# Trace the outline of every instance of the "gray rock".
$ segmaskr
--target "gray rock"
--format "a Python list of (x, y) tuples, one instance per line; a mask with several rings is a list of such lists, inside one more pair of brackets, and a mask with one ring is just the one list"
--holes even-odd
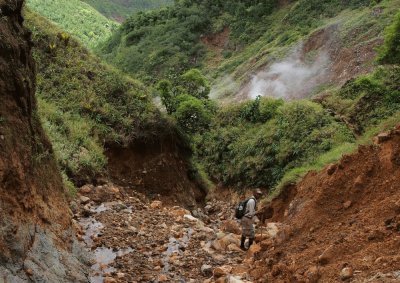
[(201, 272), (204, 276), (209, 277), (213, 275), (213, 269), (211, 265), (203, 264), (201, 267)]
[(71, 201), (70, 204), (70, 208), (73, 214), (76, 214), (78, 212), (78, 208), (79, 208), (77, 203), (75, 201)]
[(80, 198), (80, 202), (81, 204), (85, 204), (89, 203), (90, 199), (90, 198), (85, 196), (81, 196)]
[(96, 212), (92, 210), (89, 204), (86, 204), (83, 208), (82, 215), (85, 217), (89, 217), (89, 216), (94, 214)]
[(206, 212), (207, 213), (211, 213), (213, 209), (211, 205), (209, 204), (207, 204), (204, 208), (204, 209)]
[[(25, 253), (19, 258), (24, 258), (24, 261), (13, 261), (3, 260), (0, 255), (0, 281), (1, 283), (3, 278), (6, 282), (20, 283), (25, 282), (58, 282), (62, 283), (73, 282), (88, 282), (89, 270), (89, 257), (84, 251), (83, 247), (72, 237), (73, 233), (72, 230), (65, 232), (62, 238), (67, 237), (73, 240), (69, 251), (64, 250), (55, 244), (54, 240), (56, 236), (50, 232), (42, 229), (41, 227), (30, 224), (28, 225), (20, 225), (18, 231), (18, 236), (21, 241), (16, 241), (10, 246), (14, 254), (19, 253)], [(25, 243), (31, 238), (32, 245), (30, 246)], [(26, 272), (28, 269), (29, 279)], [(30, 250), (25, 250), (28, 246)]]

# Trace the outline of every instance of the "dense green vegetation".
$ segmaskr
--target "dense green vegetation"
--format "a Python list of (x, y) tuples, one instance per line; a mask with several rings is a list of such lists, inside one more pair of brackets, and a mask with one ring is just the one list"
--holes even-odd
[(321, 103), (326, 107), (333, 110), (341, 119), (349, 122), (356, 134), (363, 134), (368, 128), (377, 124), (384, 119), (396, 113), (400, 108), (400, 91), (398, 87), (400, 84), (400, 66), (396, 65), (394, 66), (387, 66), (378, 68), (374, 73), (366, 76), (362, 76), (348, 82), (336, 93), (324, 99)]
[[(284, 58), (293, 51), (293, 46), (297, 46), (316, 32), (325, 29), (331, 29), (336, 42), (350, 48), (367, 44), (382, 37), (383, 31), (400, 7), (400, 0), (386, 0), (384, 1), (354, 1), (350, 2), (344, 1), (322, 1), (321, 6), (311, 1), (296, 1), (293, 5), (282, 8), (270, 16), (271, 23), (265, 33), (257, 40), (247, 45), (243, 49), (236, 52), (231, 52), (231, 56), (219, 60), (217, 65), (212, 61), (219, 56), (213, 52), (209, 54), (206, 68), (212, 77), (213, 81), (213, 97), (229, 99), (237, 93), (237, 86), (247, 82), (250, 76), (272, 62)], [(220, 80), (229, 74), (229, 80)], [(305, 54), (312, 58), (313, 54)]]
[[(126, 21), (118, 32), (101, 48), (101, 52), (108, 61), (113, 63), (128, 72), (138, 74), (144, 78), (155, 74), (158, 78), (171, 76), (182, 73), (190, 68), (200, 66), (206, 51), (200, 40), (202, 35), (219, 32), (229, 24), (232, 31), (232, 36), (237, 40), (250, 40), (260, 35), (252, 31), (254, 25), (263, 26), (259, 20), (261, 14), (266, 16), (272, 12), (276, 5), (276, 1), (272, 0), (266, 1), (252, 1), (253, 5), (246, 1), (176, 1), (175, 5), (155, 11), (143, 12), (136, 14)], [(242, 24), (244, 20), (248, 21), (246, 25)]]
[(383, 63), (396, 64), (400, 64), (400, 12), (396, 15), (392, 24), (386, 29), (385, 33), (386, 33), (384, 45), (380, 51), (378, 60)]
[[(386, 127), (392, 126), (399, 121), (400, 111), (400, 66), (395, 64), (377, 66), (374, 72), (349, 81), (338, 89), (332, 89), (330, 94), (314, 101), (302, 100), (289, 102), (270, 98), (260, 98), (242, 103), (216, 107), (209, 109), (211, 118), (206, 126), (197, 131), (186, 131), (190, 136), (194, 148), (196, 161), (212, 180), (223, 185), (241, 188), (254, 187), (280, 188), (286, 184), (293, 182), (310, 170), (320, 169), (327, 164), (338, 160), (343, 154), (353, 151), (359, 143), (364, 143), (374, 134)], [(385, 47), (394, 37), (393, 28), (397, 22), (397, 17), (387, 30), (385, 38)], [(158, 87), (163, 98), (163, 90), (173, 89), (173, 83), (163, 80)], [(181, 105), (178, 94), (169, 114), (176, 115), (176, 105)], [(207, 95), (202, 98), (204, 109), (207, 109)], [(394, 48), (390, 58), (395, 58), (399, 53)], [(178, 82), (174, 88), (184, 93)], [(163, 99), (164, 105), (168, 105), (168, 100)]]
[(27, 5), (29, 8), (57, 24), (65, 31), (77, 37), (82, 43), (91, 48), (110, 37), (112, 33), (118, 26), (116, 23), (108, 19), (91, 6), (79, 0), (27, 0)]
[(345, 143), (354, 141), (351, 131), (332, 117), (320, 105), (308, 101), (286, 102), (270, 99), (262, 99), (258, 102), (253, 101), (221, 109), (214, 120), (210, 131), (197, 138), (196, 143), (196, 150), (198, 157), (206, 171), (213, 179), (221, 182), (225, 185), (241, 187), (273, 187), (283, 176), (290, 169), (314, 162), (321, 154)]
[(210, 91), (210, 88), (206, 79), (198, 69), (191, 69), (185, 73), (173, 84), (168, 80), (162, 80), (158, 83), (156, 88), (167, 113), (175, 118), (177, 122), (177, 124), (185, 133), (190, 134), (198, 133), (208, 129), (212, 115), (215, 111), (216, 107), (214, 103), (210, 101), (208, 96)]
[(304, 100), (289, 102), (267, 98), (258, 99), (239, 104), (221, 107), (213, 118), (208, 131), (192, 137), (197, 160), (213, 180), (228, 186), (243, 187), (266, 187), (272, 189), (294, 181), (310, 170), (317, 170), (329, 163), (338, 160), (344, 153), (348, 153), (355, 149), (358, 143), (369, 141), (370, 136), (382, 130), (386, 124), (392, 125), (399, 122), (400, 108), (400, 66), (381, 67), (371, 75), (363, 76), (349, 82), (330, 96), (325, 97), (320, 103)]
[[(279, 9), (277, 0), (259, 1), (247, 1), (243, 0), (229, 1), (215, 1), (204, 0), (200, 1), (183, 0), (175, 2), (175, 5), (155, 11), (145, 12), (136, 14), (125, 22), (117, 33), (100, 48), (100, 52), (106, 60), (128, 72), (133, 73), (144, 79), (153, 80), (159, 78), (174, 77), (193, 67), (204, 67), (204, 61), (207, 57), (207, 49), (200, 39), (220, 33), (225, 29), (229, 29), (229, 38), (223, 44), (222, 54), (226, 59), (242, 53), (246, 47), (256, 41), (261, 40), (263, 46), (271, 43), (271, 47), (281, 47), (290, 45), (323, 23), (325, 19), (332, 17), (346, 9), (353, 9), (370, 5), (371, 0), (331, 1), (312, 1), (300, 0), (288, 7)], [(243, 61), (238, 58), (225, 65), (221, 71), (231, 71)], [(255, 55), (259, 53), (259, 48), (251, 53)]]
[(101, 62), (75, 40), (40, 16), (26, 10), (27, 25), (33, 31), (33, 40), (35, 44), (34, 57), (37, 63), (37, 95), (39, 106), (39, 115), (46, 131), (52, 143), (57, 158), (61, 168), (66, 175), (76, 183), (84, 180), (88, 180), (103, 170), (106, 160), (104, 153), (104, 144), (123, 144), (128, 143), (138, 136), (146, 134), (145, 128), (154, 121), (158, 121), (157, 112), (150, 102), (147, 89), (140, 83), (129, 78)]
[(127, 18), (134, 13), (141, 11), (153, 9), (171, 4), (174, 0), (82, 0), (91, 5), (101, 13), (107, 17), (115, 20), (120, 21)]
[[(153, 95), (159, 96), (166, 112), (192, 145), (194, 154), (193, 161), (201, 171), (216, 183), (241, 188), (256, 187), (278, 188), (297, 179), (311, 169), (320, 169), (328, 163), (338, 160), (342, 154), (350, 152), (384, 127), (390, 126), (399, 121), (400, 92), (399, 41), (400, 15), (391, 20), (400, 5), (399, 0), (373, 1), (368, 0), (330, 1), (299, 0), (281, 8), (278, 0), (258, 1), (207, 1), (179, 0), (173, 5), (155, 11), (139, 12), (127, 20), (108, 41), (100, 45), (99, 51), (107, 60), (123, 70), (154, 84)], [(101, 170), (105, 163), (103, 144), (109, 142), (127, 143), (140, 133), (140, 129), (155, 119), (156, 113), (149, 101), (146, 88), (99, 62), (67, 34), (51, 26), (51, 32), (43, 30), (44, 20), (29, 18), (34, 31), (34, 39), (38, 47), (34, 54), (39, 62), (38, 91), (41, 117), (52, 141), (62, 168), (76, 182), (76, 176), (90, 175)], [(334, 26), (336, 40), (344, 46), (353, 46), (362, 41), (380, 38), (386, 25), (385, 41), (380, 51), (374, 72), (351, 80), (341, 87), (327, 86), (323, 97), (313, 100), (287, 101), (269, 98), (261, 98), (236, 104), (218, 105), (209, 98), (211, 87), (209, 79), (220, 79), (225, 73), (232, 74), (239, 80), (246, 74), (286, 54), (290, 48), (319, 27)], [(222, 58), (213, 67), (205, 64), (214, 55), (204, 43), (205, 38), (229, 30), (228, 38), (223, 39)]]

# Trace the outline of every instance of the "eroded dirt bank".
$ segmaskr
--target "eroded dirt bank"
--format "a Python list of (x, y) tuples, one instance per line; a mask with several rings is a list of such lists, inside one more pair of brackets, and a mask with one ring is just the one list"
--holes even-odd
[(172, 205), (178, 204), (186, 207), (192, 209), (203, 203), (206, 196), (206, 192), (196, 181), (195, 172), (191, 167), (190, 161), (191, 152), (187, 145), (185, 146), (178, 134), (172, 130), (168, 132), (167, 125), (163, 128), (158, 127), (154, 131), (157, 135), (147, 139), (143, 138), (137, 140), (127, 147), (123, 147), (114, 145), (109, 146), (107, 151), (109, 179), (117, 185), (128, 187), (144, 194), (150, 198), (161, 198), (163, 202)]
[(30, 34), (23, 26), (23, 20), (21, 16), (22, 0), (0, 0), (0, 282), (87, 282), (88, 268), (83, 263), (85, 258), (72, 230), (71, 217), (64, 195), (63, 187), (50, 144), (43, 132), (36, 113), (34, 64), (31, 54), (31, 45)]
[(273, 202), (271, 206), (276, 213), (271, 220), (282, 222), (281, 236), (278, 242), (261, 242), (263, 248), (256, 261), (253, 271), (264, 275), (260, 277), (263, 282), (338, 282), (346, 280), (352, 282), (400, 282), (400, 126), (396, 130), (378, 135), (373, 146), (361, 146), (355, 154), (344, 157), (339, 163), (330, 165), (320, 173), (311, 172), (298, 184)]

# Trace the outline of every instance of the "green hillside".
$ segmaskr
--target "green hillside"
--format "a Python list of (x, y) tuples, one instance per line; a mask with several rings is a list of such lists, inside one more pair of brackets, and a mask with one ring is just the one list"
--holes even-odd
[(287, 102), (270, 98), (262, 98), (234, 105), (220, 107), (212, 117), (206, 129), (193, 136), (193, 142), (196, 149), (196, 159), (205, 171), (213, 180), (226, 186), (241, 188), (246, 187), (264, 187), (268, 188), (281, 187), (296, 180), (310, 170), (319, 170), (329, 163), (337, 161), (343, 154), (352, 152), (361, 143), (369, 142), (372, 136), (384, 130), (389, 129), (400, 122), (400, 92), (398, 88), (400, 81), (400, 65), (381, 66), (374, 74), (357, 78), (318, 102), (303, 100)]
[(85, 0), (83, 1), (91, 5), (95, 8), (101, 13), (107, 17), (119, 21), (121, 21), (127, 18), (134, 13), (141, 11), (149, 10), (168, 5), (173, 3), (173, 0)]
[(40, 118), (51, 141), (61, 168), (66, 175), (76, 183), (89, 180), (102, 171), (106, 163), (104, 152), (104, 144), (126, 144), (138, 137), (146, 135), (145, 129), (151, 123), (160, 121), (158, 115), (149, 98), (147, 88), (140, 83), (101, 62), (79, 43), (57, 27), (37, 14), (26, 10), (27, 25), (33, 31), (34, 55), (37, 65), (37, 94)]
[[(317, 28), (323, 26), (344, 11), (350, 11), (349, 16), (360, 13), (365, 6), (369, 9), (372, 2), (368, 0), (334, 1), (311, 1), (301, 0), (286, 6), (280, 6), (280, 1), (275, 0), (261, 1), (204, 1), (177, 1), (174, 5), (158, 10), (138, 14), (127, 20), (108, 42), (101, 47), (100, 52), (107, 61), (130, 73), (135, 73), (146, 79), (150, 76), (159, 78), (182, 73), (190, 68), (197, 67), (203, 68), (206, 72), (218, 72), (215, 76), (234, 72), (240, 65), (252, 59), (257, 58), (268, 52), (270, 59), (284, 52), (292, 45)], [(206, 43), (214, 41), (220, 50), (213, 49)], [(212, 57), (220, 57), (214, 65), (210, 62)], [(228, 31), (225, 39), (223, 31)]]
[[(361, 7), (353, 11), (353, 6), (344, 7), (335, 2), (337, 15), (332, 19), (315, 17), (317, 12), (323, 14), (327, 7), (310, 6), (305, 2), (300, 1), (295, 5), (276, 12), (273, 17), (281, 17), (296, 11), (304, 16), (289, 25), (292, 29), (284, 30), (282, 22), (277, 21), (268, 33), (272, 32), (270, 51), (265, 53), (256, 50), (255, 45), (265, 41), (264, 34), (258, 40), (234, 54), (214, 70), (210, 70), (208, 65), (183, 60), (187, 54), (169, 51), (174, 45), (162, 49), (164, 57), (156, 57), (157, 51), (153, 51), (151, 60), (160, 60), (154, 66), (143, 60), (132, 66), (132, 71), (144, 76), (165, 77), (156, 84), (156, 90), (168, 114), (172, 116), (191, 141), (199, 169), (204, 171), (214, 182), (230, 187), (244, 188), (253, 187), (279, 188), (296, 180), (310, 170), (317, 169), (337, 160), (344, 154), (353, 151), (359, 144), (369, 140), (372, 135), (387, 128), (393, 127), (400, 120), (400, 93), (398, 89), (400, 76), (398, 54), (399, 17), (397, 13), (400, 1), (386, 1), (377, 6), (359, 2), (352, 4)], [(371, 74), (357, 76), (343, 85), (328, 85), (321, 89), (321, 94), (312, 100), (304, 99), (293, 101), (260, 97), (240, 103), (218, 105), (209, 99), (210, 84), (200, 70), (187, 68), (198, 65), (205, 73), (214, 74), (217, 82), (221, 69), (242, 75), (258, 63), (253, 56), (261, 60), (281, 55), (300, 38), (308, 38), (310, 32), (320, 34), (318, 29), (338, 20), (342, 21), (334, 39), (344, 48), (351, 48), (371, 42), (379, 41), (382, 46), (377, 55), (373, 55), (364, 63), (370, 65)], [(130, 22), (134, 31), (143, 18), (138, 17), (136, 22), (128, 21), (115, 37), (134, 42), (131, 48), (119, 46), (116, 54), (120, 55), (141, 45), (143, 41), (150, 40), (150, 34), (156, 29), (160, 34), (164, 27), (151, 27), (139, 36), (134, 32), (123, 37)], [(134, 56), (126, 60), (125, 68), (129, 68)], [(185, 27), (180, 26), (174, 34), (178, 36), (180, 31), (185, 32)], [(318, 20), (309, 21), (306, 14), (311, 15)], [(374, 11), (379, 11), (379, 19), (372, 16)], [(175, 43), (172, 33), (166, 38)], [(241, 38), (232, 36), (232, 40), (240, 42)], [(143, 49), (142, 56), (147, 54)]]
[(270, 0), (268, 1), (255, 1), (257, 4), (250, 4), (245, 1), (177, 1), (174, 5), (155, 11), (151, 11), (137, 14), (127, 20), (120, 29), (101, 49), (100, 53), (110, 62), (130, 73), (138, 74), (144, 78), (148, 76), (164, 77), (170, 74), (179, 74), (190, 68), (202, 66), (206, 50), (200, 39), (202, 35), (219, 32), (223, 30), (228, 24), (232, 30), (232, 36), (237, 42), (254, 40), (261, 32), (252, 32), (256, 29), (266, 29), (260, 19), (260, 15), (264, 19), (273, 12), (276, 6), (276, 1)]
[(91, 48), (106, 40), (118, 26), (114, 21), (108, 19), (91, 6), (79, 0), (27, 0), (27, 6), (34, 11), (57, 24), (61, 28), (79, 39), (87, 47)]
[[(158, 10), (137, 13), (130, 18), (104, 43), (96, 49), (102, 57), (117, 68), (145, 81), (151, 88), (152, 95), (159, 96), (166, 116), (173, 120), (191, 144), (194, 153), (193, 160), (202, 176), (222, 185), (240, 188), (255, 187), (278, 188), (295, 180), (310, 170), (318, 169), (352, 151), (376, 133), (399, 122), (400, 94), (398, 88), (400, 77), (398, 57), (399, 21), (400, 0), (371, 1), (366, 0), (338, 1), (313, 1), (300, 0), (283, 5), (281, 1), (198, 1), (184, 0)], [(100, 140), (109, 139), (121, 142), (129, 140), (137, 127), (132, 125), (154, 119), (155, 111), (147, 98), (147, 90), (137, 83), (125, 78), (119, 73), (102, 64), (74, 41), (69, 42), (65, 34), (57, 30), (50, 36), (41, 29), (34, 27), (34, 35), (42, 49), (36, 55), (43, 68), (39, 68), (38, 86), (41, 115), (61, 157), (60, 162), (69, 176), (81, 175), (82, 162), (70, 165), (81, 152), (80, 146), (61, 146), (65, 133), (60, 134), (57, 116), (60, 108), (65, 121), (76, 119), (75, 110), (86, 119), (81, 126), (93, 125), (85, 131), (95, 138), (86, 139), (80, 136), (68, 140), (85, 142), (90, 156), (90, 172), (100, 171), (104, 163)], [(259, 97), (242, 102), (219, 104), (209, 98), (217, 92), (228, 101), (261, 69), (287, 57), (295, 47), (304, 45), (303, 61), (313, 61), (319, 54), (318, 48), (331, 48), (328, 52), (344, 53), (337, 60), (339, 71), (330, 83), (323, 83), (305, 98), (293, 101), (273, 98)], [(133, 93), (133, 100), (109, 97), (110, 93), (117, 94)], [(344, 72), (355, 72), (341, 83), (333, 81)], [(77, 66), (70, 71), (79, 74), (77, 84), (69, 70), (59, 66)], [(67, 87), (68, 95), (59, 95), (59, 85)], [(74, 47), (72, 54), (86, 54), (82, 60), (66, 52)], [(130, 124), (131, 118), (125, 119), (129, 112), (133, 116), (134, 124)], [(105, 68), (105, 74), (92, 76)], [(37, 27), (44, 20), (36, 20)], [(354, 60), (355, 70), (350, 68)], [(302, 74), (295, 73), (294, 79)]]

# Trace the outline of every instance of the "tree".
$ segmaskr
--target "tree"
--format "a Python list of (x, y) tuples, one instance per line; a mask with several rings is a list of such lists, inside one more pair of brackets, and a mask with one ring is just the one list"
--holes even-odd
[(185, 73), (181, 76), (182, 82), (188, 94), (199, 99), (208, 99), (208, 96), (210, 92), (210, 88), (209, 84), (207, 80), (203, 75), (200, 70), (196, 69), (191, 69)]
[(160, 81), (159, 81), (156, 87), (156, 88), (159, 92), (162, 104), (165, 106), (166, 110), (169, 115), (176, 111), (176, 104), (174, 100), (174, 95), (172, 92), (172, 85), (170, 81), (168, 80), (162, 80)]
[(260, 104), (261, 96), (257, 96), (255, 100), (248, 103), (244, 109), (243, 108), (242, 117), (246, 120), (254, 123), (258, 121), (260, 116), (260, 110), (259, 108)]
[(177, 121), (179, 126), (187, 133), (195, 133), (200, 131), (203, 129), (207, 128), (211, 121), (211, 115), (206, 109), (202, 101), (198, 99), (193, 97), (188, 96), (187, 95), (188, 99), (180, 103), (174, 115)]

